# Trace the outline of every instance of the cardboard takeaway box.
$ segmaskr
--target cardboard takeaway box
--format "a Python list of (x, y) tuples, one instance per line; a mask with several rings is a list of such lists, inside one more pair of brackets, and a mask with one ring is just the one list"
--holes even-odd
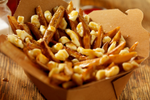
[[(0, 39), (0, 50), (9, 57), (17, 63), (23, 68), (27, 75), (38, 88), (43, 95), (49, 100), (114, 100), (118, 98), (125, 86), (128, 81), (134, 70), (133, 70), (126, 72), (121, 73), (115, 76), (110, 78), (92, 82), (79, 87), (67, 90), (51, 85), (48, 78), (46, 73), (39, 69), (37, 65), (30, 61), (24, 53), (6, 40), (6, 36), (1, 34)], [(111, 30), (118, 26), (120, 26), (121, 33), (125, 36), (129, 35), (130, 37), (127, 38), (127, 45), (130, 47), (134, 42), (139, 41), (139, 45), (137, 46), (136, 50), (140, 56), (147, 58), (149, 54), (149, 33), (142, 27), (141, 23), (143, 18), (143, 14), (140, 10), (136, 9), (132, 9), (125, 12), (127, 13), (123, 13), (117, 9), (112, 9), (114, 10), (107, 10), (95, 11), (89, 14), (93, 21), (94, 21), (103, 26), (103, 28), (106, 32)], [(20, 15), (25, 17), (25, 22), (30, 21), (30, 19), (31, 15), (35, 14), (34, 9), (39, 5), (42, 7), (43, 11), (48, 10), (52, 11), (50, 10), (54, 7), (60, 5), (64, 5), (62, 6), (67, 7), (67, 3), (61, 0), (21, 0), (19, 5), (14, 15), (16, 18), (19, 14)]]

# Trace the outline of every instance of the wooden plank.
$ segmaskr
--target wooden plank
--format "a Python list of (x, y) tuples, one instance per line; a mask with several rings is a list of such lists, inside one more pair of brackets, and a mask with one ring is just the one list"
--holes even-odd
[[(0, 55), (0, 100), (45, 100), (43, 96), (41, 95), (39, 91), (36, 87), (30, 80), (26, 75), (21, 67), (19, 66), (15, 63), (9, 58), (3, 54), (1, 52)], [(8, 80), (8, 82), (4, 81), (3, 82), (3, 78), (7, 78)]]

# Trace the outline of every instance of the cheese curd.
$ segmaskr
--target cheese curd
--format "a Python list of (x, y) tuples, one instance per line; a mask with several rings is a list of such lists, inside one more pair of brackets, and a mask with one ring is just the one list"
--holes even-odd
[(28, 51), (28, 56), (33, 59), (34, 59), (38, 56), (37, 55), (41, 53), (41, 50), (36, 48)]
[(28, 38), (32, 39), (32, 35), (31, 37), (28, 33), (23, 30), (17, 29), (16, 32), (18, 36), (19, 37), (23, 40), (25, 40), (26, 37), (30, 37)]
[(49, 61), (47, 64), (48, 67), (50, 71), (54, 68), (57, 68), (59, 64), (53, 61)]
[(68, 14), (69, 18), (71, 21), (75, 21), (76, 20), (78, 16), (78, 12), (74, 10), (72, 11)]
[(78, 47), (77, 50), (78, 52), (89, 57), (90, 58), (95, 58), (96, 54), (95, 56), (95, 51), (94, 51), (91, 49), (85, 49), (82, 47)]
[(114, 66), (109, 69), (105, 70), (105, 75), (106, 77), (110, 77), (118, 74), (119, 72), (120, 71), (118, 66)]
[(123, 48), (125, 49), (121, 50), (119, 54), (125, 54), (129, 53), (129, 48)]
[(73, 65), (74, 64), (78, 62), (79, 62), (79, 60), (75, 58), (75, 59), (72, 60)]
[(99, 48), (95, 49), (85, 49), (82, 47), (78, 47), (77, 49), (77, 53), (78, 52), (89, 57), (90, 58), (100, 57), (103, 56), (104, 50)]
[(66, 65), (65, 63), (60, 63), (58, 66), (58, 68), (60, 72), (63, 71)]
[(62, 18), (61, 23), (60, 21), (59, 27), (60, 29), (65, 30), (67, 26), (67, 22), (66, 22), (65, 18)]
[(105, 36), (102, 41), (103, 41), (103, 43), (109, 42), (108, 43), (112, 40), (111, 39), (109, 36)]
[(50, 77), (54, 74), (57, 74), (61, 71), (57, 68), (53, 68), (49, 73), (48, 77)]
[(76, 45), (70, 42), (68, 43), (66, 43), (66, 47), (67, 47), (73, 50), (77, 50), (77, 49)]
[(99, 64), (103, 64), (109, 60), (109, 56), (107, 55), (103, 55), (100, 60), (99, 63)]
[(52, 48), (56, 50), (57, 51), (61, 50), (62, 48), (63, 50), (63, 44), (61, 43), (56, 43), (55, 46), (54, 44)]
[(105, 51), (105, 50), (101, 48), (97, 48), (92, 50), (95, 51), (95, 55), (98, 57), (102, 57)]
[(8, 35), (7, 37), (9, 42), (10, 42), (16, 46), (23, 49), (24, 47), (22, 40), (18, 39), (17, 36), (18, 35)]
[(46, 30), (46, 27), (43, 25), (40, 26), (40, 31), (42, 35), (44, 35)]
[(71, 40), (75, 45), (79, 47), (80, 45), (79, 38), (77, 34), (73, 31), (69, 29), (64, 30), (66, 31), (66, 33), (70, 36)]
[(122, 65), (124, 70), (127, 71), (128, 71), (134, 68), (135, 67), (139, 67), (139, 64), (133, 60), (134, 61), (128, 62), (124, 62)]
[(56, 59), (63, 61), (65, 61), (69, 56), (68, 52), (64, 49), (60, 50), (55, 54)]
[(41, 53), (37, 55), (36, 60), (43, 64), (47, 64), (49, 61), (49, 60), (46, 56)]
[(46, 10), (44, 13), (44, 17), (45, 17), (48, 23), (49, 23), (52, 17), (52, 15), (50, 11)]
[(98, 31), (99, 27), (99, 25), (98, 24), (94, 22), (90, 22), (89, 25), (88, 25), (91, 30), (93, 30)]
[(133, 66), (130, 62), (126, 62), (122, 64), (124, 70), (127, 71), (131, 70), (133, 67)]
[(98, 70), (96, 73), (96, 79), (99, 80), (105, 78), (105, 70)]
[(88, 15), (84, 15), (84, 18), (87, 23), (91, 22), (90, 21), (90, 16)]
[(116, 46), (116, 41), (115, 41), (109, 46), (108, 51), (109, 52), (115, 48)]
[(55, 32), (56, 30), (57, 29), (53, 26), (49, 26), (47, 30), (50, 31)]
[(41, 43), (43, 40), (43, 38), (39, 38), (41, 39), (37, 40), (38, 43)]
[(17, 21), (18, 23), (23, 24), (24, 22), (24, 16), (18, 16)]
[(32, 15), (31, 18), (31, 23), (33, 24), (38, 28), (40, 28), (40, 23), (38, 17), (38, 15)]
[(91, 45), (92, 45), (97, 36), (97, 34), (93, 29), (90, 33), (91, 37)]
[(78, 66), (74, 66), (73, 70), (75, 73), (82, 74), (83, 72), (82, 68)]
[(26, 37), (25, 40), (26, 43), (31, 43), (30, 38), (28, 37)]
[(61, 44), (65, 44), (71, 41), (65, 36), (62, 36), (59, 40), (59, 42), (63, 43)]
[(72, 76), (73, 81), (78, 85), (82, 85), (83, 83), (82, 75), (78, 74), (79, 73), (74, 73)]
[(82, 38), (83, 36), (83, 29), (82, 22), (81, 22), (77, 25), (76, 29), (78, 33)]

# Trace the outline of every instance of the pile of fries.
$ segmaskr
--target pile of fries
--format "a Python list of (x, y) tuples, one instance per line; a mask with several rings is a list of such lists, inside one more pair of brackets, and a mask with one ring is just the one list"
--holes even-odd
[(124, 71), (128, 71), (134, 68), (139, 67), (139, 65), (144, 59), (136, 54), (138, 53), (134, 51), (138, 43), (139, 42), (135, 42), (131, 47), (126, 47), (126, 41), (120, 31), (120, 27), (116, 27), (116, 28), (108, 32), (104, 32), (102, 26), (92, 21), (88, 15), (85, 15), (80, 8), (78, 13), (73, 7), (72, 1), (71, 1), (66, 9), (62, 6), (56, 6), (51, 13), (49, 10), (43, 12), (40, 6), (36, 7), (36, 14), (31, 16), (31, 22), (24, 23), (24, 17), (19, 15), (17, 19), (12, 16), (8, 16), (9, 23), (14, 33), (13, 35), (8, 35), (7, 37), (10, 42), (19, 48), (34, 62), (38, 64), (45, 70), (49, 72), (48, 77), (50, 78), (50, 82), (55, 85), (60, 86), (67, 89), (74, 87), (79, 86), (92, 81), (104, 79), (118, 74), (119, 73)]

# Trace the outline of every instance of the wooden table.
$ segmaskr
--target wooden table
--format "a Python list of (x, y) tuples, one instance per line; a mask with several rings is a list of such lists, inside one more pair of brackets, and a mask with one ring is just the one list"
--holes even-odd
[[(0, 100), (45, 100), (45, 98), (44, 98), (36, 87), (29, 79), (24, 72), (22, 68), (15, 63), (9, 58), (3, 54), (1, 52), (0, 55)], [(148, 62), (147, 62), (149, 65), (135, 70), (129, 81), (123, 91), (118, 100), (149, 100), (150, 98), (150, 74), (149, 76), (150, 71), (150, 63)], [(83, 5), (87, 5), (90, 4), (100, 6), (111, 7), (116, 8), (118, 3), (121, 2), (125, 1), (124, 0), (106, 0), (108, 3), (104, 2), (105, 0), (93, 0), (91, 3), (91, 0), (81, 0), (81, 4)], [(148, 22), (150, 17), (148, 14), (145, 20), (143, 21), (148, 23), (144, 23), (146, 29), (150, 31), (147, 25), (149, 24)], [(136, 6), (139, 5), (140, 0), (125, 0), (128, 2), (133, 2), (137, 1)], [(8, 79), (8, 83), (7, 81), (3, 81), (3, 78), (7, 78)], [(114, 2), (114, 4), (113, 6), (111, 5), (112, 1)], [(145, 5), (143, 9), (146, 9), (147, 5), (146, 7)], [(120, 6), (124, 6), (125, 3), (124, 3)], [(103, 6), (102, 4), (101, 2), (103, 2)], [(144, 3), (144, 4), (148, 5), (145, 3)], [(121, 8), (124, 9), (126, 8)], [(144, 13), (146, 13), (145, 11)], [(130, 5), (131, 7), (131, 4)], [(148, 12), (148, 9), (147, 10)]]

